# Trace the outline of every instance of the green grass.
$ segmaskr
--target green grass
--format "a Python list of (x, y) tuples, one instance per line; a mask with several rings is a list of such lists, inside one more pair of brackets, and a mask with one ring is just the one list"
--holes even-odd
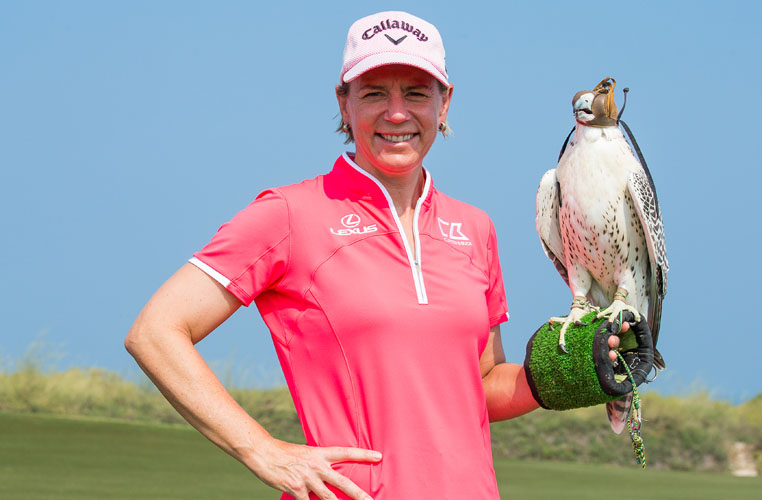
[[(26, 414), (0, 413), (0, 498), (5, 500), (82, 499), (248, 499), (279, 499), (279, 494), (260, 482), (238, 463), (186, 426), (179, 426)], [(617, 467), (499, 459), (494, 463), (503, 498), (540, 499), (561, 498), (565, 500), (606, 498), (629, 499), (655, 498), (662, 499), (758, 499), (762, 490), (762, 478), (736, 478), (722, 474), (649, 470), (643, 471), (635, 466)]]
[(499, 459), (494, 462), (502, 499), (543, 500), (549, 499), (580, 500), (606, 499), (627, 500), (657, 499), (662, 500), (719, 500), (723, 499), (744, 500), (759, 500), (762, 489), (762, 478), (737, 478), (732, 476), (705, 472), (686, 472), (662, 470), (641, 470), (638, 466), (620, 467), (554, 462), (539, 462)]
[(8, 500), (131, 499), (232, 499), (237, 498), (278, 499), (278, 493), (262, 483), (237, 462), (223, 453), (194, 430), (184, 426), (142, 424), (32, 415), (0, 414), (0, 498)]

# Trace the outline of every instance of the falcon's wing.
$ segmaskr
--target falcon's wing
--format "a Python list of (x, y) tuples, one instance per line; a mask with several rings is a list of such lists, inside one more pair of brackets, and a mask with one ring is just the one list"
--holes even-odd
[(556, 176), (556, 169), (551, 169), (544, 174), (538, 188), (536, 200), (536, 225), (542, 246), (544, 251), (568, 286), (569, 282), (566, 266), (565, 253), (561, 235), (559, 219), (560, 197), (560, 188)]
[(628, 189), (637, 211), (643, 227), (649, 254), (651, 275), (650, 276), (648, 321), (653, 337), (654, 346), (656, 346), (660, 325), (662, 301), (666, 294), (667, 286), (667, 274), (669, 267), (666, 254), (665, 240), (663, 224), (660, 210), (653, 183), (646, 169), (632, 173), (628, 182)]

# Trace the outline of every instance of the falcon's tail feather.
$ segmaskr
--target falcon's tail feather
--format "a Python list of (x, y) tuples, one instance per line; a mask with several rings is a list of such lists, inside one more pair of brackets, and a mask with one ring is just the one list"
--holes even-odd
[(626, 421), (632, 404), (633, 394), (631, 391), (630, 393), (617, 400), (606, 403), (607, 416), (612, 429), (616, 434), (620, 434), (624, 430)]
[(654, 349), (654, 366), (656, 370), (660, 371), (665, 369), (666, 365), (664, 360), (661, 354), (658, 350), (659, 349)]
[(661, 354), (656, 348), (660, 328), (662, 307), (662, 300), (663, 296), (657, 293), (652, 294), (652, 298), (649, 302), (648, 324), (652, 334), (652, 339), (654, 347), (654, 367), (658, 370), (662, 370), (666, 368), (665, 362)]

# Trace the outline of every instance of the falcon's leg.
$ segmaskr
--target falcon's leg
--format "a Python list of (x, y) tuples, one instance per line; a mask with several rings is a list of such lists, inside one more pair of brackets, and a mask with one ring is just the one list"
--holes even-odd
[(625, 302), (628, 295), (627, 290), (619, 288), (615, 294), (613, 302), (606, 309), (599, 312), (596, 318), (602, 318), (608, 315), (608, 321), (612, 323), (617, 322), (621, 326), (621, 321), (620, 316), (622, 312), (629, 311), (633, 313), (636, 322), (640, 322), (641, 318), (640, 314), (636, 308), (630, 305)]
[(590, 312), (599, 310), (588, 301), (586, 297), (575, 296), (573, 300), (569, 315), (566, 317), (551, 317), (549, 320), (550, 328), (552, 329), (554, 323), (563, 323), (559, 337), (559, 347), (561, 351), (568, 354), (568, 352), (565, 347), (565, 334), (569, 325), (573, 323), (577, 325), (585, 325), (581, 321), (582, 317), (583, 317)]

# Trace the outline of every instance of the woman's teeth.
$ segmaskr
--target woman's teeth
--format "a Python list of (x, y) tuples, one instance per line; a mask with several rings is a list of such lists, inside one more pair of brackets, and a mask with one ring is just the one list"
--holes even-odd
[(378, 134), (384, 139), (391, 142), (403, 142), (411, 139), (414, 135), (415, 134), (398, 135), (394, 135)]

